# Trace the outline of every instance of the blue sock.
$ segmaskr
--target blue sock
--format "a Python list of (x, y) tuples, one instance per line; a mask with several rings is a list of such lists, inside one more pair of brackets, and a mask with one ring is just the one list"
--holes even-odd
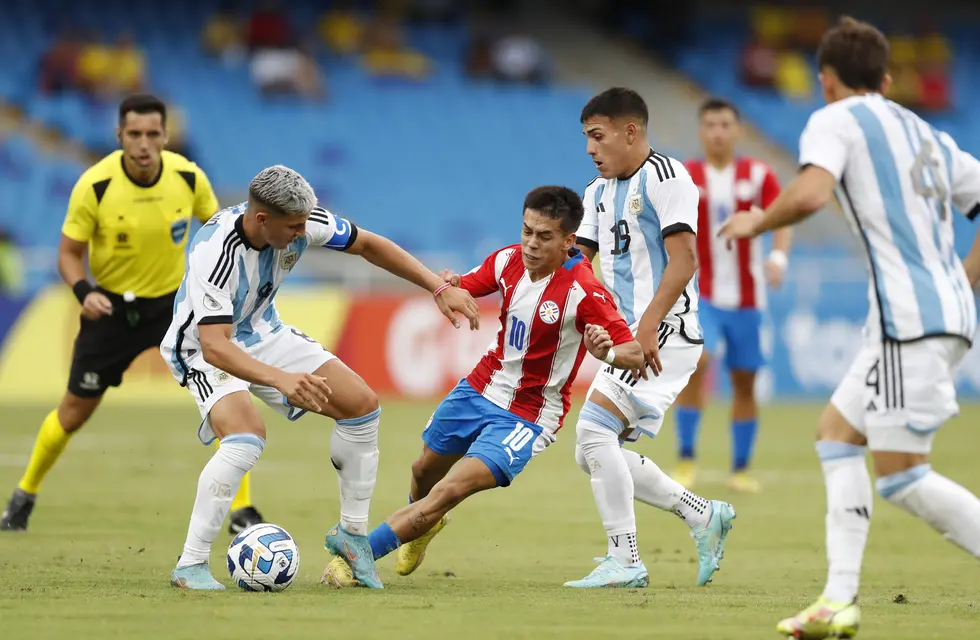
[(385, 556), (390, 553), (398, 549), (402, 544), (395, 533), (387, 523), (383, 522), (370, 532), (369, 537), (369, 541), (375, 560)]
[(753, 453), (758, 423), (756, 418), (747, 420), (733, 421), (731, 427), (733, 455), (733, 471), (739, 471), (744, 470), (749, 466)]
[(695, 448), (701, 416), (701, 410), (691, 407), (676, 407), (675, 411), (676, 417), (676, 428), (680, 458), (685, 459), (693, 459), (695, 456)]

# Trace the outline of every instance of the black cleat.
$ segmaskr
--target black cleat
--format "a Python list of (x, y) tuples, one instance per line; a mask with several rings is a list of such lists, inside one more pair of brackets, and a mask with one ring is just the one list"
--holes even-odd
[(229, 534), (236, 535), (251, 526), (265, 522), (264, 518), (252, 505), (235, 511), (230, 514), (230, 521), (228, 529)]
[(6, 508), (0, 517), (0, 531), (26, 531), (30, 515), (35, 505), (36, 498), (36, 494), (29, 494), (18, 488), (14, 492)]

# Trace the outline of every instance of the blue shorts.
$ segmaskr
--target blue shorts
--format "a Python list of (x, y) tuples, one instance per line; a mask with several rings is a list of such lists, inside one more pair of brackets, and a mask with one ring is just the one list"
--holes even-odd
[(728, 369), (734, 371), (758, 371), (764, 364), (761, 346), (762, 313), (757, 309), (720, 309), (701, 299), (699, 303), (698, 314), (703, 333), (705, 348), (709, 353), (717, 353), (720, 341), (725, 340), (725, 363)]
[(439, 404), (422, 434), (423, 443), (435, 453), (443, 455), (461, 455), (476, 458), (484, 462), (494, 475), (499, 487), (508, 486), (541, 447), (534, 446), (543, 430), (541, 426), (526, 421), (494, 404), (475, 391), (465, 379), (460, 381), (450, 394)]

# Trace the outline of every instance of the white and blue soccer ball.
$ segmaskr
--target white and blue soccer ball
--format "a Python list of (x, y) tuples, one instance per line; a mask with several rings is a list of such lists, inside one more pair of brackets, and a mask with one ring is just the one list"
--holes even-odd
[(254, 591), (279, 592), (287, 588), (296, 576), (299, 567), (300, 557), (297, 545), (289, 533), (277, 525), (266, 523), (260, 523), (247, 528), (234, 537), (230, 544), (227, 556), (228, 567), (232, 580), (244, 591)]

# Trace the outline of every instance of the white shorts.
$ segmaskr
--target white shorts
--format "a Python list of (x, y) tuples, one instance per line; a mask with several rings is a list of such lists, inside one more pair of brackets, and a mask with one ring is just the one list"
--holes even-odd
[[(213, 406), (223, 397), (239, 391), (248, 391), (291, 421), (295, 421), (307, 411), (290, 406), (280, 391), (270, 387), (246, 382), (208, 364), (200, 353), (196, 353), (186, 362), (189, 369), (186, 386), (198, 405), (203, 420), (197, 433), (202, 443), (210, 444), (217, 438), (211, 427), (209, 413)], [(261, 341), (246, 350), (249, 355), (262, 362), (290, 373), (312, 373), (336, 357), (317, 342), (296, 328), (285, 324), (279, 331), (264, 337)], [(176, 379), (181, 382), (183, 373), (171, 370)]]
[(964, 339), (951, 337), (936, 337), (909, 343), (866, 341), (831, 398), (831, 403), (853, 427), (867, 439), (869, 450), (925, 454), (930, 452), (935, 432), (950, 418), (958, 414), (954, 376), (957, 367), (970, 348)]
[(606, 366), (599, 371), (588, 391), (587, 399), (595, 389), (612, 401), (629, 421), (635, 431), (627, 439), (634, 442), (642, 433), (654, 437), (658, 434), (663, 424), (665, 414), (680, 392), (685, 388), (701, 357), (703, 345), (690, 343), (671, 329), (660, 347), (660, 359), (664, 369), (659, 376), (653, 376), (649, 371), (649, 380), (634, 379), (630, 371)]

